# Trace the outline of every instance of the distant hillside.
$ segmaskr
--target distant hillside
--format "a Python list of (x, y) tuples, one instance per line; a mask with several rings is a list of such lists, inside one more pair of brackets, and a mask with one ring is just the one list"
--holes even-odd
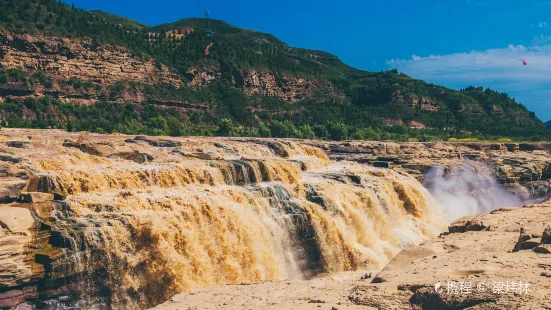
[(130, 19), (128, 18), (119, 16), (112, 14), (99, 10), (92, 10), (90, 12), (109, 23), (118, 24), (120, 25), (128, 28), (137, 30), (141, 30), (149, 28), (149, 26)]
[(325, 52), (291, 47), (272, 35), (239, 28), (219, 20), (208, 21), (212, 36), (207, 36), (205, 19), (191, 18), (152, 27), (104, 12), (75, 9), (54, 0), (0, 1), (0, 102), (0, 120), (7, 126), (42, 127), (48, 126), (78, 130), (179, 135), (188, 134), (294, 137), (340, 139), (356, 139), (439, 140), (451, 137), (475, 137), (482, 139), (509, 137), (520, 140), (548, 139), (551, 133), (534, 114), (505, 94), (480, 87), (471, 87), (458, 91), (420, 81), (394, 70), (379, 72), (365, 72), (346, 65), (336, 56)]
[(550, 120), (545, 123), (548, 128), (551, 129), (551, 120)]

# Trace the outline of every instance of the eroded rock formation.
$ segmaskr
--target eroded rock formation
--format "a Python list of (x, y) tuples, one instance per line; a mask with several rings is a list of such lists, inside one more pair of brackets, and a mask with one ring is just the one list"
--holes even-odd
[(0, 68), (5, 68), (33, 70), (39, 70), (50, 76), (63, 79), (76, 78), (85, 81), (90, 81), (104, 85), (111, 85), (121, 80), (147, 82), (153, 85), (171, 85), (177, 87), (182, 84), (178, 74), (161, 63), (153, 59), (141, 58), (125, 48), (117, 46), (96, 43), (89, 39), (47, 37), (40, 35), (17, 35), (1, 29), (0, 34)]

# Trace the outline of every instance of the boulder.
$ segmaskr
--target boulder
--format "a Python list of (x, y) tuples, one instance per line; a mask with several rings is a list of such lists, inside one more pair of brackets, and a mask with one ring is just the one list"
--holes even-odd
[(486, 229), (487, 227), (482, 221), (478, 219), (477, 220), (475, 216), (468, 216), (461, 218), (450, 225), (448, 227), (449, 232), (452, 233), (461, 233), (469, 231), (481, 231)]
[(461, 233), (465, 232), (465, 228), (470, 220), (474, 219), (474, 216), (466, 216), (457, 220), (448, 226), (448, 229), (450, 233)]

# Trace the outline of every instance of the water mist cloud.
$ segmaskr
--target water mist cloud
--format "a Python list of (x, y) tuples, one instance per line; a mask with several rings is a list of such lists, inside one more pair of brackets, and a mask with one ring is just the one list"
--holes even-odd
[(432, 168), (426, 176), (424, 184), (440, 206), (447, 219), (452, 221), (468, 215), (485, 214), (502, 207), (521, 206), (522, 202), (516, 196), (509, 192), (500, 184), (494, 179), (489, 168), (480, 163), (472, 162), (467, 162), (447, 169), (439, 166)]

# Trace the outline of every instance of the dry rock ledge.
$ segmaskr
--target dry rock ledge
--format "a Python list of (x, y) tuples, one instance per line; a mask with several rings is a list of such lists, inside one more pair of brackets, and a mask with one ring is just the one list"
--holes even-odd
[(381, 271), (372, 275), (363, 273), (350, 273), (323, 276), (309, 281), (290, 281), (268, 282), (246, 285), (234, 285), (205, 289), (177, 295), (167, 302), (154, 308), (158, 310), (181, 309), (404, 309), (551, 309), (551, 227), (551, 201), (543, 204), (530, 205), (520, 208), (503, 208), (486, 215), (467, 217), (457, 220), (449, 226), (449, 231), (434, 239), (402, 251)]

